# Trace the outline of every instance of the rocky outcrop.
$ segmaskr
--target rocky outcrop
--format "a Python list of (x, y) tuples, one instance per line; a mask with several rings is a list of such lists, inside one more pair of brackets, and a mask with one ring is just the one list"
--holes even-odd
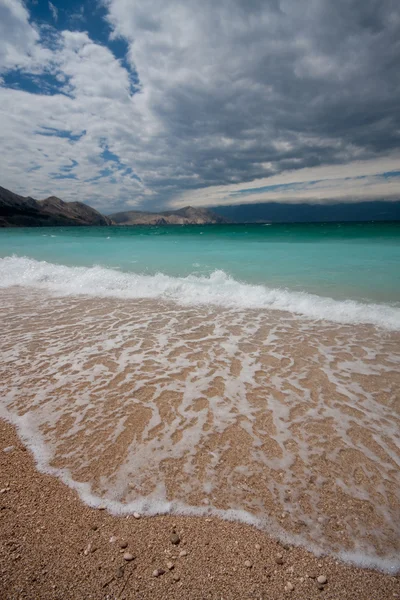
[(172, 224), (177, 225), (200, 224), (219, 224), (228, 223), (228, 220), (207, 209), (201, 208), (186, 207), (172, 211), (163, 211), (158, 213), (154, 213), (138, 211), (129, 211), (116, 213), (109, 216), (116, 225), (168, 225)]
[(79, 202), (65, 202), (58, 198), (53, 196), (41, 201), (37, 201), (32, 198), (20, 196), (4, 188), (0, 187), (0, 227), (19, 226), (63, 226), (86, 225), (105, 226), (113, 224), (111, 220), (86, 204)]
[(91, 207), (81, 202), (65, 202), (56, 197), (53, 196), (38, 202), (44, 211), (48, 214), (57, 219), (61, 219), (66, 218), (74, 222), (70, 224), (85, 225), (95, 225), (100, 226), (113, 224), (110, 218), (103, 215)]

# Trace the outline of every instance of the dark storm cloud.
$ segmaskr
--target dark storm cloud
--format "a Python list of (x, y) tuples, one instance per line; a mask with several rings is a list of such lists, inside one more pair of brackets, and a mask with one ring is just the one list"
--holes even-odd
[[(374, 158), (399, 147), (400, 117), (400, 7), (393, 1), (351, 1), (211, 2), (169, 2), (165, 4), (154, 0), (130, 9), (123, 0), (113, 0), (110, 4), (111, 19), (116, 31), (131, 41), (131, 57), (140, 77), (151, 92), (149, 97), (151, 109), (164, 125), (163, 151), (169, 153), (165, 171), (151, 185), (161, 195), (172, 193), (177, 189), (242, 182), (291, 169)], [(157, 32), (142, 31), (136, 15), (145, 11), (157, 15)]]

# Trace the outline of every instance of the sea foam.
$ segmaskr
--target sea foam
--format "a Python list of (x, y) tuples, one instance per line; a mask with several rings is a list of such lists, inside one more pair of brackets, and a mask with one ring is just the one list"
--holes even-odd
[[(41, 470), (58, 477), (78, 492), (83, 501), (92, 506), (104, 505), (113, 514), (143, 513), (210, 514), (259, 526), (278, 538), (308, 547), (315, 553), (333, 553), (358, 564), (372, 566), (394, 573), (399, 567), (398, 477), (399, 469), (400, 418), (398, 412), (399, 366), (398, 333), (374, 327), (342, 326), (327, 320), (315, 322), (282, 311), (229, 308), (191, 301), (187, 307), (175, 293), (174, 302), (160, 302), (158, 298), (171, 298), (162, 291), (143, 301), (143, 289), (134, 293), (133, 281), (146, 282), (154, 295), (154, 280), (176, 282), (173, 278), (133, 276), (100, 269), (71, 269), (28, 260), (18, 274), (14, 273), (0, 294), (0, 415), (14, 423)], [(98, 299), (89, 296), (95, 273), (109, 276), (105, 297)], [(126, 281), (127, 301), (113, 299), (112, 281), (119, 295), (122, 281)], [(69, 291), (72, 282), (76, 290), (78, 274), (84, 291)], [(210, 291), (212, 278), (203, 278), (204, 287)], [(227, 280), (232, 290), (243, 284)], [(185, 291), (187, 279), (180, 280)]]
[(160, 273), (153, 275), (122, 272), (98, 266), (90, 267), (74, 267), (58, 265), (23, 257), (12, 256), (0, 259), (0, 287), (5, 288), (17, 285), (45, 289), (57, 295), (65, 296), (84, 295), (95, 297), (127, 299), (156, 299), (175, 302), (184, 306), (207, 305), (241, 309), (264, 309), (286, 311), (315, 320), (324, 320), (345, 324), (370, 324), (393, 331), (400, 331), (400, 307), (385, 304), (364, 303), (351, 300), (340, 301), (304, 292), (295, 292), (279, 288), (270, 288), (260, 285), (253, 285), (237, 281), (221, 270), (216, 270), (208, 277), (192, 275), (185, 277), (173, 277)]

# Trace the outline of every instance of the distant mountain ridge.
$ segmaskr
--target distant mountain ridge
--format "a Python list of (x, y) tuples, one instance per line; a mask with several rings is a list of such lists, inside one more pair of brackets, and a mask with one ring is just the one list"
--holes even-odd
[(179, 225), (198, 224), (220, 224), (229, 223), (228, 219), (208, 209), (202, 208), (194, 208), (189, 206), (180, 209), (163, 211), (155, 213), (140, 211), (135, 210), (115, 213), (109, 216), (116, 225), (164, 225), (175, 224)]
[(0, 186), (0, 227), (31, 226), (82, 226), (86, 225), (107, 226), (112, 224), (110, 218), (103, 215), (91, 207), (81, 202), (65, 202), (54, 196), (38, 201), (30, 197), (22, 197)]

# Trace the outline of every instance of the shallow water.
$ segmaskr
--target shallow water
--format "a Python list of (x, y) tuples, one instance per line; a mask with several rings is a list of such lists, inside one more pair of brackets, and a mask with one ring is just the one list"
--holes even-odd
[(375, 224), (363, 223), (331, 224), (245, 225), (134, 227), (11, 228), (0, 230), (0, 257), (18, 255), (63, 265), (88, 267), (96, 265), (128, 272), (149, 275), (160, 273), (173, 277), (209, 277), (214, 271), (220, 271), (240, 282), (265, 286), (269, 289), (279, 288), (295, 292), (306, 292), (341, 300), (349, 299), (371, 302), (400, 303), (400, 223)]

